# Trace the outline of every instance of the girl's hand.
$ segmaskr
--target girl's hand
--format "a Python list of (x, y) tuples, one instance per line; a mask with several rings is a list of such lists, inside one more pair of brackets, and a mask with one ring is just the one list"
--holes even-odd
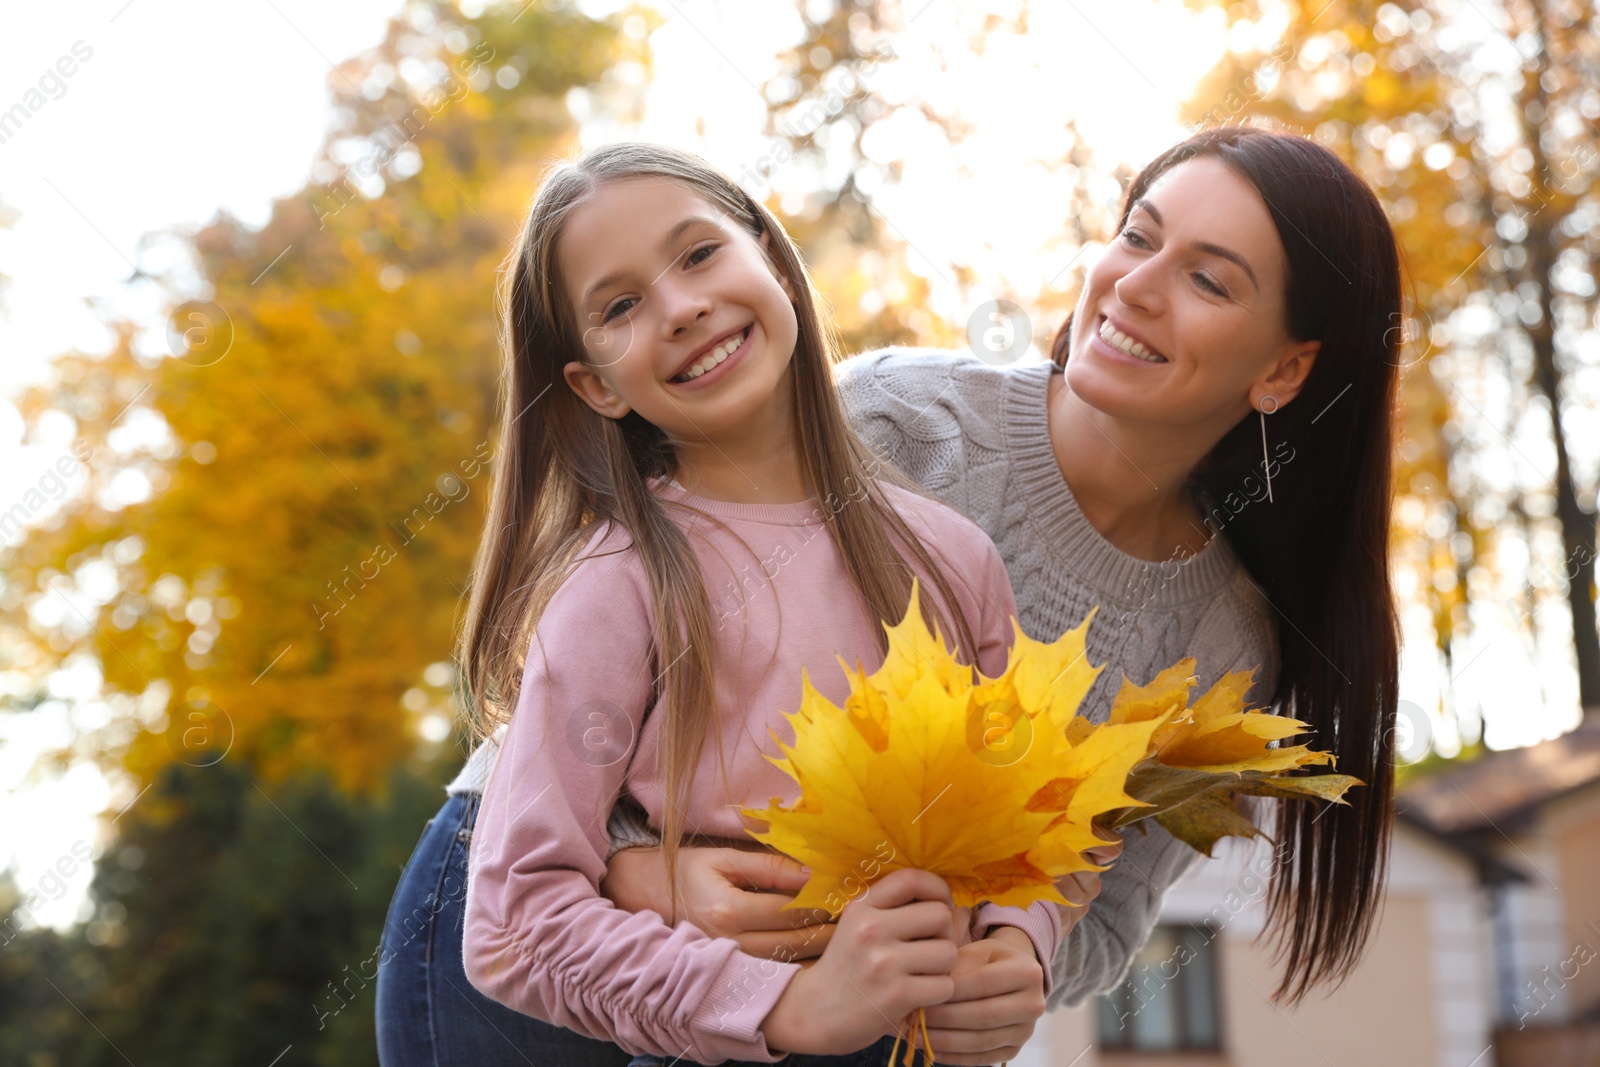
[(1001, 926), (993, 928), (987, 938), (962, 947), (951, 974), (956, 990), (948, 1001), (926, 1012), (930, 1039), (938, 1064), (962, 1067), (997, 1064), (1017, 1057), (1046, 1009), (1043, 970), (1030, 939), (1018, 928)]
[(770, 1051), (842, 1056), (858, 1050), (892, 1032), (911, 1011), (946, 1002), (956, 991), (951, 972), (958, 960), (956, 913), (946, 881), (926, 870), (902, 869), (884, 876), (842, 910), (836, 936), (816, 964), (797, 972), (761, 1025)]
[(767, 959), (794, 961), (819, 957), (837, 929), (823, 910), (784, 909), (809, 878), (795, 861), (774, 853), (714, 847), (687, 847), (678, 853), (679, 884), (684, 913), (674, 917), (668, 897), (665, 866), (660, 849), (637, 847), (620, 850), (612, 859), (599, 891), (617, 906), (633, 912), (654, 910), (672, 924), (683, 917), (711, 936), (735, 939), (743, 951)]

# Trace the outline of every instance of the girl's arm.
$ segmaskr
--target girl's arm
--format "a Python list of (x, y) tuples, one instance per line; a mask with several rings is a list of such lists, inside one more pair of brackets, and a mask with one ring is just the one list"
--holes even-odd
[[(819, 955), (833, 927), (808, 925), (810, 917), (780, 908), (807, 880), (794, 862), (780, 858), (746, 863), (742, 855), (737, 878), (757, 890), (774, 890), (791, 895), (784, 898), (768, 892), (747, 892), (723, 866), (714, 850), (687, 849), (680, 853), (688, 907), (701, 913), (693, 918), (709, 931), (738, 940), (747, 950), (764, 957), (779, 949), (790, 960)], [(982, 530), (943, 507), (920, 501), (921, 512), (908, 517), (946, 558), (948, 574), (979, 645), (977, 656), (980, 667), (992, 677), (1003, 671), (1013, 637), (1014, 599), (999, 554)], [(655, 853), (621, 851), (633, 848), (658, 848), (659, 836), (636, 806), (622, 802), (611, 814), (610, 833), (616, 852), (610, 859), (602, 891), (620, 906), (635, 911), (668, 912), (660, 857)], [(1055, 906), (1041, 903), (1025, 908), (981, 904), (972, 915), (971, 937), (978, 940), (1000, 927), (1013, 927), (1027, 937), (1044, 969), (1045, 994), (1052, 989), (1051, 960), (1068, 929)]]
[(582, 559), (545, 609), (529, 653), (521, 693), (496, 766), (486, 787), (471, 849), (464, 941), (465, 972), (475, 988), (515, 1010), (620, 1046), (623, 1050), (715, 1062), (732, 1059), (773, 1062), (760, 1026), (800, 967), (756, 958), (686, 922), (672, 929), (654, 912), (632, 914), (616, 908), (598, 893), (608, 849), (606, 818), (621, 787), (652, 694), (650, 608), (645, 582), (630, 551)]

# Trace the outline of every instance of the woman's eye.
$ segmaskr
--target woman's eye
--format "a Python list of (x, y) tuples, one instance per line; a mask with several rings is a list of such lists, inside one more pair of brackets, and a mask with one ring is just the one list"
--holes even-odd
[(716, 250), (717, 245), (711, 244), (696, 249), (689, 254), (686, 259), (686, 264), (690, 266), (695, 266), (704, 261)]
[(1215, 296), (1226, 297), (1227, 293), (1223, 288), (1203, 273), (1196, 273), (1194, 276), (1197, 283), (1201, 288)]
[(1131, 229), (1123, 230), (1123, 236), (1126, 241), (1138, 248), (1149, 248), (1150, 246), (1144, 237), (1139, 231)]
[(602, 321), (607, 322), (611, 321), (620, 314), (625, 313), (636, 301), (632, 298), (622, 298), (608, 307), (604, 313)]

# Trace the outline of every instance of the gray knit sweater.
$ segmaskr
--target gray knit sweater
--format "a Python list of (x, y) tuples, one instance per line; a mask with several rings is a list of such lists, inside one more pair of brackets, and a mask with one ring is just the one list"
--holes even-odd
[[(1270, 609), (1223, 536), (1216, 536), (1201, 552), (1176, 562), (1147, 562), (1123, 553), (1102, 537), (1083, 515), (1060, 473), (1047, 431), (1048, 364), (999, 369), (964, 353), (892, 349), (862, 355), (839, 365), (838, 380), (851, 421), (875, 452), (983, 527), (1000, 550), (1015, 592), (1023, 630), (1036, 640), (1053, 641), (1099, 606), (1087, 640), (1091, 661), (1106, 665), (1081, 710), (1092, 721), (1103, 722), (1124, 675), (1141, 684), (1185, 656), (1196, 656), (1202, 688), (1227, 671), (1258, 668), (1251, 700), (1264, 704), (1277, 678), (1277, 647)], [(1057, 952), (1049, 1008), (1075, 1004), (1120, 984), (1156, 922), (1166, 891), (1200, 855), (1148, 820), (1126, 831), (1124, 853), (1102, 877), (1102, 892)], [(655, 843), (654, 832), (623, 805), (610, 822), (614, 845)], [(493, 753), (479, 750), (451, 788), (452, 793), (480, 789)]]

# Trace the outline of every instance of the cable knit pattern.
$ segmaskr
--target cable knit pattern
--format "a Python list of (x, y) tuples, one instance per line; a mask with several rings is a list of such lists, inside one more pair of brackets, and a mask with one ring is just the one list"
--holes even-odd
[[(1141, 684), (1186, 655), (1196, 657), (1202, 687), (1229, 671), (1258, 668), (1251, 699), (1263, 704), (1277, 680), (1277, 647), (1272, 611), (1223, 536), (1214, 537), (1204, 550), (1181, 561), (1149, 562), (1124, 554), (1102, 537), (1082, 514), (1058, 467), (1047, 429), (1048, 364), (999, 369), (964, 353), (890, 349), (858, 356), (839, 365), (837, 377), (851, 421), (876, 452), (980, 525), (995, 542), (1008, 569), (1024, 631), (1037, 640), (1054, 640), (1099, 606), (1087, 640), (1092, 662), (1105, 665), (1082, 710), (1094, 722), (1104, 722), (1124, 675)], [(1124, 853), (1102, 877), (1102, 892), (1056, 953), (1050, 1008), (1076, 1005), (1121, 983), (1156, 922), (1167, 890), (1200, 856), (1153, 823), (1126, 832)]]

